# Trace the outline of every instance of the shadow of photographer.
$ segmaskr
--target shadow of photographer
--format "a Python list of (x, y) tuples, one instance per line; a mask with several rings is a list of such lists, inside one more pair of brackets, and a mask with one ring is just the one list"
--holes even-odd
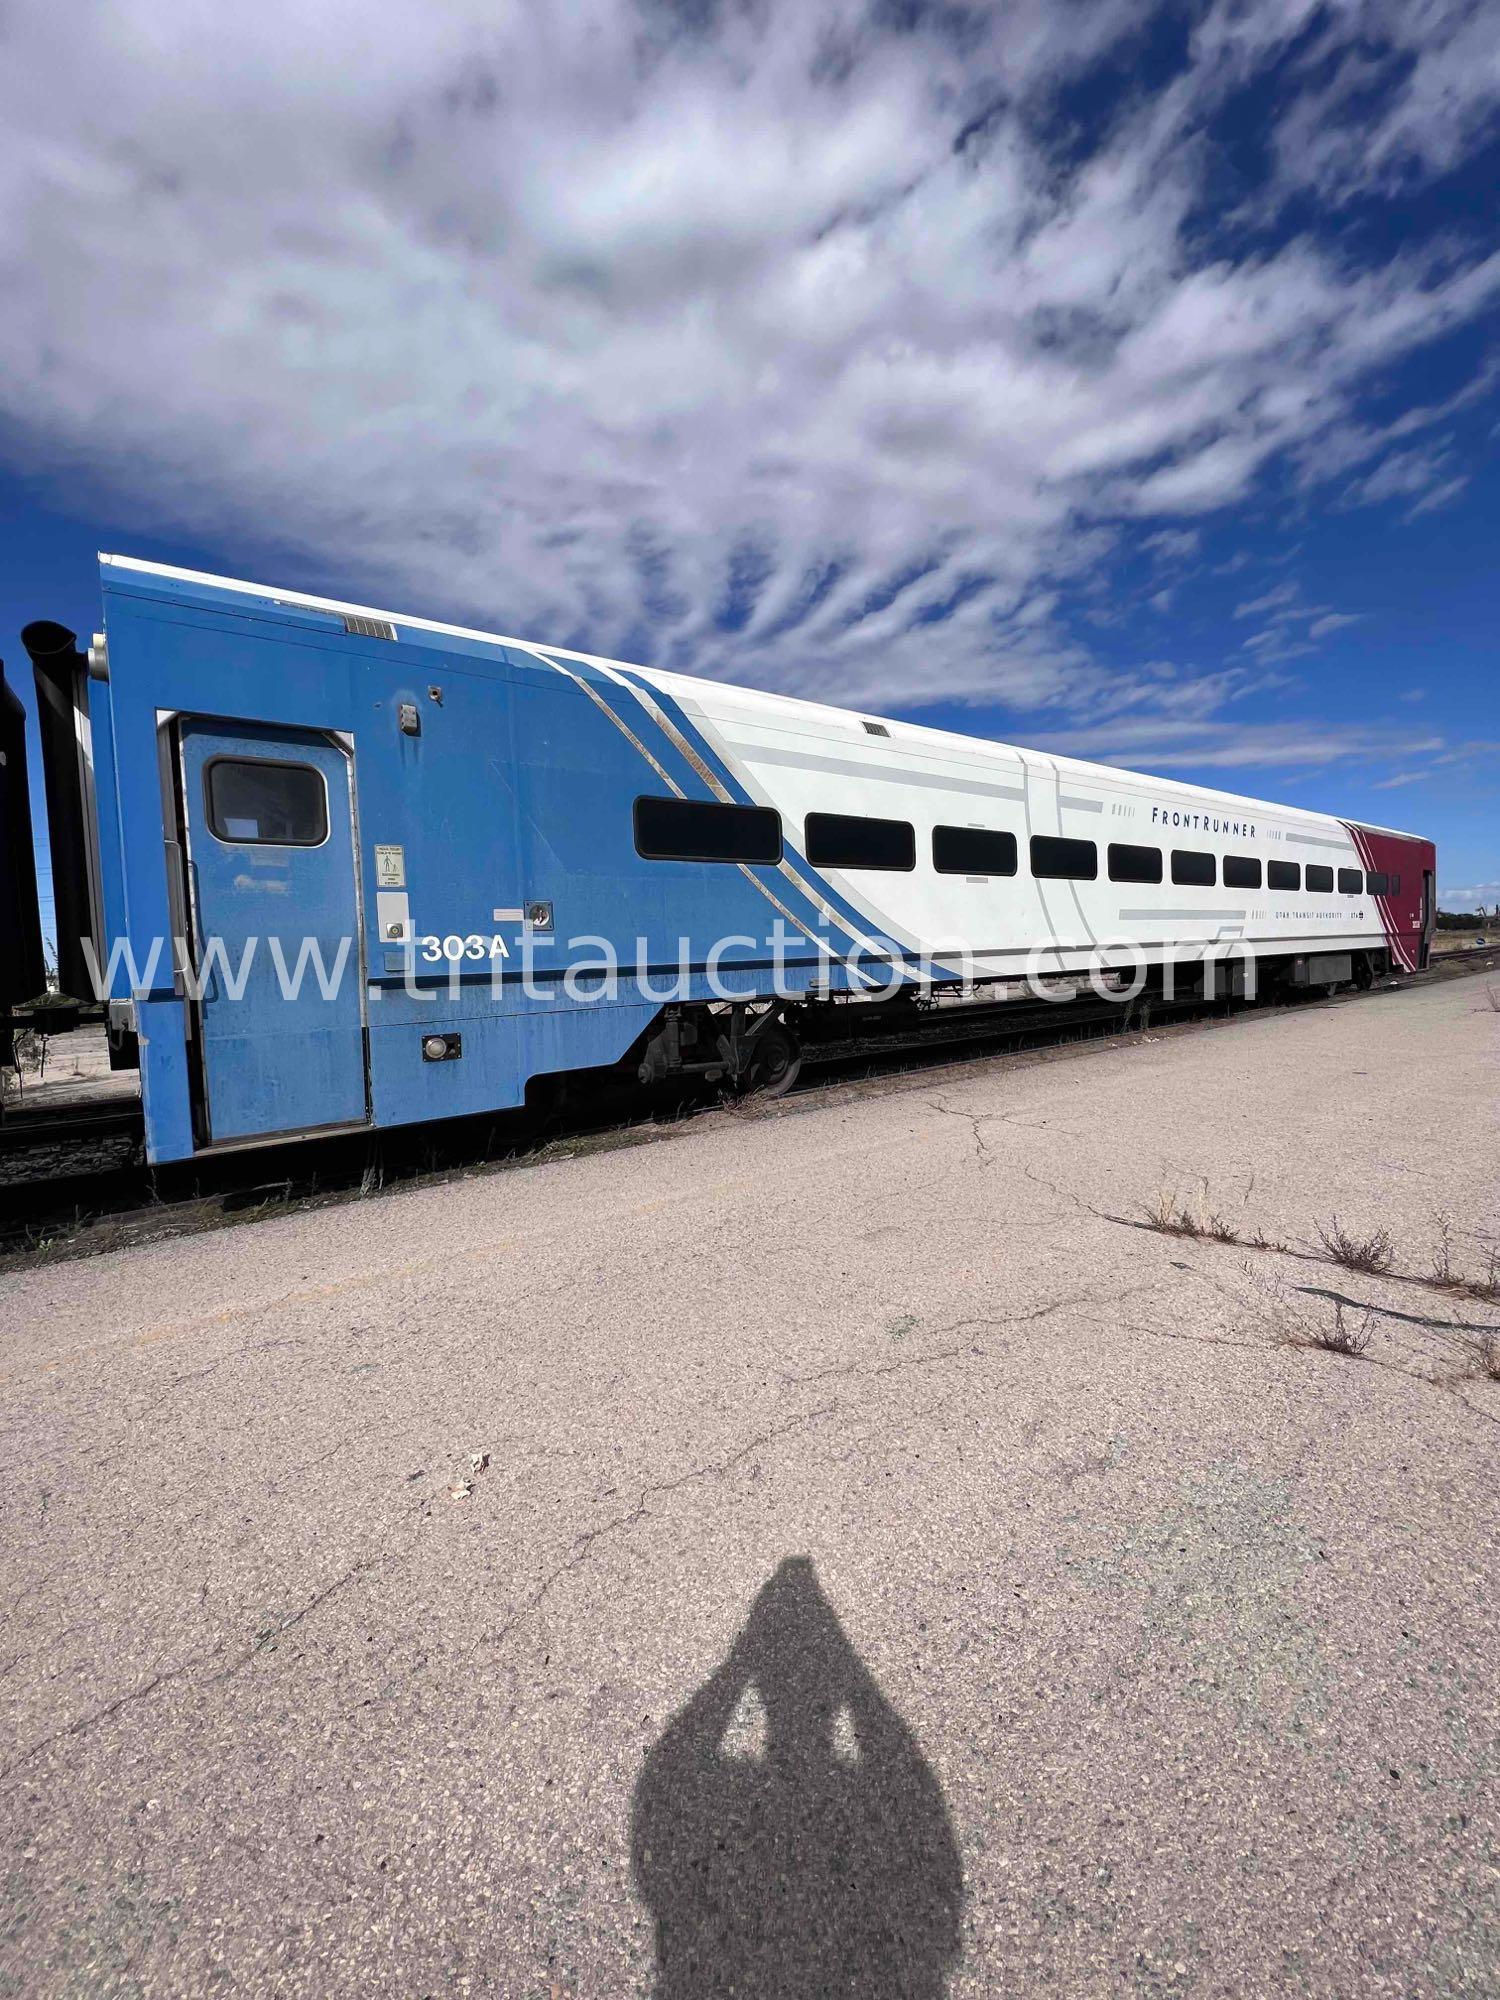
[(788, 1558), (761, 1589), (727, 1657), (673, 1720), (646, 1758), (632, 1804), (632, 1862), (635, 1884), (656, 1920), (657, 2000), (789, 2000), (842, 1994), (872, 2000), (941, 2000), (959, 1942), (962, 1874), (957, 1845), (939, 1784), (907, 1727), (882, 1694), (852, 1647), (805, 1558)]

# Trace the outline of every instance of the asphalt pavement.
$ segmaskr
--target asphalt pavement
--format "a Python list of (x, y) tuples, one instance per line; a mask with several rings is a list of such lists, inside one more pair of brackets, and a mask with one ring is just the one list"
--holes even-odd
[[(4, 1912), (0, 1993), (35, 1995), (859, 1996), (1492, 1996), (1500, 1991), (1500, 1386), (1482, 1367), (1500, 1303), (1432, 1276), (1483, 1278), (1498, 1236), (1500, 1021), (1480, 980), (1466, 979), (1181, 1033), (832, 1087), (691, 1121), (658, 1141), (326, 1208), (0, 1278), (5, 1420)], [(1334, 1221), (1355, 1238), (1389, 1232), (1394, 1270), (1377, 1276), (1329, 1263), (1318, 1238)], [(1201, 1235), (1150, 1227), (1186, 1207)]]

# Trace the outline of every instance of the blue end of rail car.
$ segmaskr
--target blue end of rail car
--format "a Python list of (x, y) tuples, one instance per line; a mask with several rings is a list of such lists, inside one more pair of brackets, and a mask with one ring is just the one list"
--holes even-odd
[[(532, 1076), (616, 1064), (662, 1009), (633, 978), (638, 957), (659, 977), (687, 962), (696, 993), (717, 941), (717, 965), (750, 991), (772, 991), (768, 927), (797, 900), (787, 972), (810, 982), (829, 959), (813, 935), (827, 885), (800, 899), (774, 864), (716, 865), (642, 860), (631, 835), (633, 801), (644, 792), (712, 800), (706, 750), (661, 725), (620, 683), (582, 662), (467, 635), (362, 618), (103, 561), (108, 680), (92, 687), (111, 996), (134, 1002), (149, 1157), (160, 1162), (246, 1141), (457, 1116), (521, 1105)], [(564, 984), (566, 941), (575, 967), (592, 938), (631, 974), (608, 999)]]

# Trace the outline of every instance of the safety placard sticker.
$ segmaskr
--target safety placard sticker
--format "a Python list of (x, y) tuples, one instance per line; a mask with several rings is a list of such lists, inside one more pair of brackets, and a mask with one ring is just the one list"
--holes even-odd
[(400, 845), (375, 845), (376, 880), (380, 889), (400, 889), (406, 887), (404, 847)]

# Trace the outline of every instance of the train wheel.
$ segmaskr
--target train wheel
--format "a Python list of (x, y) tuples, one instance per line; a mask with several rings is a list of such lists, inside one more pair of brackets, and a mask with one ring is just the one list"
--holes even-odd
[(802, 1064), (802, 1052), (796, 1040), (785, 1027), (774, 1025), (766, 1029), (757, 1040), (755, 1058), (750, 1077), (752, 1089), (765, 1096), (778, 1097), (790, 1090), (797, 1080)]

